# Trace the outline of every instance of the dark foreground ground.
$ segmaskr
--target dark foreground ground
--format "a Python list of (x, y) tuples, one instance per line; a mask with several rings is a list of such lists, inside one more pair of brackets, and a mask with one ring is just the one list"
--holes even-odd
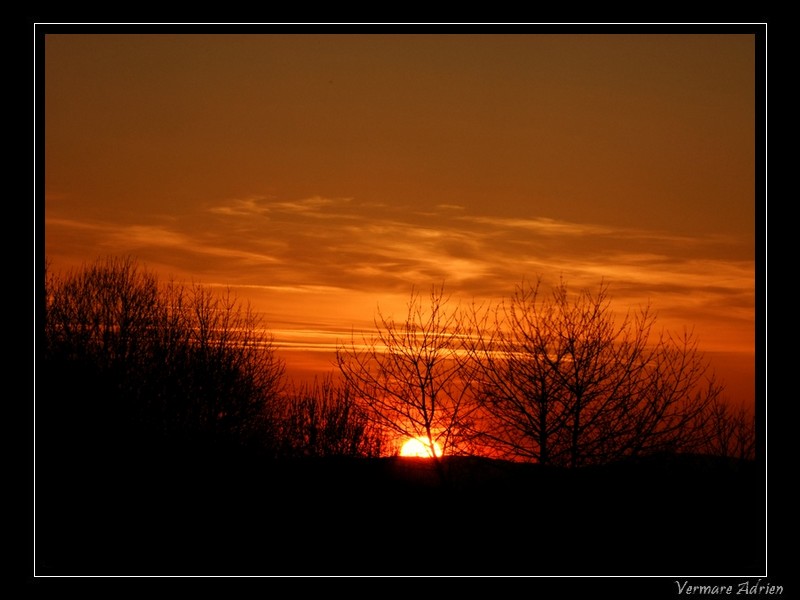
[(475, 458), (455, 458), (448, 461), (449, 485), (442, 486), (430, 462), (422, 459), (313, 459), (273, 463), (244, 458), (187, 462), (173, 457), (92, 469), (90, 464), (49, 474), (43, 467), (38, 473), (35, 505), (36, 575), (687, 575), (759, 574), (764, 572), (764, 485), (754, 464), (719, 461), (698, 457), (656, 457), (636, 462), (568, 471)]

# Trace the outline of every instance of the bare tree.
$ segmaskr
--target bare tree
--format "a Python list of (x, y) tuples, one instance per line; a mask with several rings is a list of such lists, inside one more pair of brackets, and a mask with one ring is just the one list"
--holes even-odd
[(272, 337), (263, 327), (259, 317), (254, 313), (248, 304), (244, 304), (228, 289), (219, 294), (202, 285), (194, 284), (189, 290), (184, 304), (185, 326), (189, 334), (189, 353), (192, 366), (193, 395), (196, 400), (194, 417), (199, 428), (212, 438), (222, 436), (244, 439), (252, 434), (281, 391), (284, 364), (274, 356)]
[(751, 460), (755, 459), (756, 450), (755, 445), (755, 413), (743, 405), (733, 406), (723, 398), (718, 398), (709, 407), (710, 414), (707, 423), (707, 441), (702, 449), (708, 454), (729, 458), (744, 460)]
[(714, 381), (692, 335), (654, 334), (655, 316), (648, 307), (627, 314), (620, 320), (615, 319), (605, 284), (595, 293), (585, 290), (573, 297), (562, 280), (548, 299), (540, 294), (540, 283), (519, 285), (510, 299), (492, 311), (474, 311), (472, 325), (476, 333), (470, 340), (471, 365), (482, 388), (482, 402), (489, 417), (481, 423), (487, 443), (505, 455), (550, 464), (574, 466), (607, 462), (621, 457), (666, 450), (690, 449), (699, 442), (708, 406), (719, 396), (722, 388)]
[(383, 432), (371, 422), (356, 401), (352, 389), (345, 382), (336, 382), (331, 374), (320, 380), (315, 379), (313, 384), (307, 384), (289, 392), (284, 399), (277, 419), (280, 456), (354, 456), (373, 457), (380, 456), (384, 445)]
[(160, 316), (159, 291), (156, 277), (144, 270), (131, 258), (109, 258), (62, 277), (48, 270), (46, 274), (45, 348), (47, 353), (65, 353), (71, 356), (91, 356), (92, 361), (103, 364), (106, 368), (129, 369), (135, 366), (141, 350), (152, 343), (156, 325)]
[[(43, 364), (47, 385), (41, 386), (38, 406), (48, 406), (48, 414), (62, 415), (53, 421), (56, 428), (60, 420), (90, 432), (81, 435), (88, 440), (105, 431), (110, 444), (124, 427), (177, 441), (189, 438), (237, 443), (263, 435), (269, 406), (280, 390), (284, 365), (274, 354), (271, 337), (251, 310), (228, 292), (217, 294), (199, 284), (188, 288), (173, 281), (162, 287), (155, 276), (129, 258), (109, 258), (61, 275), (48, 269), (46, 287)], [(57, 401), (63, 395), (81, 400), (72, 406)]]
[(157, 329), (161, 318), (161, 308), (157, 279), (130, 258), (108, 258), (66, 273), (56, 273), (49, 267), (46, 274), (46, 288), (42, 374), (37, 401), (41, 424), (51, 423), (58, 435), (71, 436), (71, 445), (89, 448), (90, 440), (95, 440), (95, 445), (114, 444), (122, 440), (134, 421), (142, 419), (143, 407), (138, 401), (143, 383), (150, 380), (142, 374), (152, 370), (151, 351), (158, 343)]
[(467, 370), (462, 369), (464, 329), (458, 311), (448, 309), (443, 287), (433, 287), (427, 305), (416, 291), (412, 291), (405, 318), (399, 322), (379, 312), (375, 320), (376, 333), (356, 341), (355, 337), (337, 350), (337, 361), (344, 378), (364, 405), (370, 418), (379, 426), (393, 433), (401, 440), (416, 439), (423, 441), (444, 478), (444, 469), (437, 448), (445, 455), (464, 451), (471, 440), (472, 420), (476, 409)]

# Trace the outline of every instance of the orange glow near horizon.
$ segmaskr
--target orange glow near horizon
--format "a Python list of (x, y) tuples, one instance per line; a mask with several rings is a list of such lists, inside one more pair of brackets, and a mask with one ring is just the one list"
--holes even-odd
[(421, 436), (407, 440), (400, 449), (400, 456), (405, 457), (431, 458), (434, 456), (441, 457), (443, 453), (440, 445), (434, 441), (432, 447), (430, 443), (426, 438)]

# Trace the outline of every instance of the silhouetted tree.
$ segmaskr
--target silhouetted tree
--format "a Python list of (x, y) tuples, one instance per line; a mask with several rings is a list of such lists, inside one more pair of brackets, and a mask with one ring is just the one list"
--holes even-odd
[(186, 321), (185, 326), (189, 332), (190, 397), (193, 401), (191, 417), (199, 429), (212, 439), (245, 440), (257, 433), (262, 419), (280, 392), (284, 366), (274, 355), (271, 336), (262, 329), (260, 320), (247, 305), (243, 304), (228, 290), (216, 295), (210, 288), (195, 284), (189, 290), (185, 307)]
[(200, 285), (186, 286), (172, 282), (162, 287), (154, 276), (130, 258), (109, 258), (63, 275), (47, 272), (42, 374), (46, 378), (38, 396), (44, 422), (53, 417), (53, 428), (67, 427), (72, 430), (58, 433), (70, 437), (70, 446), (85, 438), (98, 447), (106, 444), (126, 446), (125, 431), (143, 439), (172, 442), (235, 445), (256, 441), (268, 433), (269, 406), (280, 391), (284, 365), (274, 354), (271, 337), (261, 326), (257, 317), (229, 292), (218, 295)]
[(755, 414), (743, 405), (733, 406), (722, 398), (717, 398), (709, 407), (710, 416), (707, 420), (707, 442), (702, 448), (704, 452), (712, 455), (743, 460), (755, 460)]
[(345, 380), (365, 407), (370, 418), (379, 426), (396, 435), (402, 441), (412, 437), (423, 440), (433, 456), (440, 473), (444, 476), (442, 462), (433, 450), (437, 445), (445, 455), (465, 450), (471, 440), (471, 423), (475, 407), (469, 383), (465, 378), (470, 373), (462, 369), (463, 326), (458, 311), (448, 309), (443, 287), (433, 287), (426, 306), (417, 291), (412, 291), (405, 318), (399, 322), (379, 311), (375, 321), (376, 332), (357, 341), (354, 336), (349, 343), (338, 348), (337, 361)]
[(380, 456), (385, 444), (382, 433), (367, 416), (355, 400), (352, 390), (345, 382), (336, 382), (330, 374), (320, 380), (314, 380), (313, 384), (307, 384), (289, 392), (283, 401), (280, 413), (276, 419), (280, 444), (280, 455), (285, 456), (352, 456), (375, 457)]
[(709, 407), (723, 389), (708, 374), (708, 366), (691, 335), (654, 334), (655, 315), (647, 307), (615, 320), (605, 284), (595, 293), (586, 290), (572, 296), (563, 282), (554, 288), (551, 296), (543, 298), (538, 283), (519, 285), (511, 298), (493, 311), (475, 311), (469, 352), (482, 392), (482, 403), (489, 417), (481, 422), (487, 443), (507, 456), (530, 459), (541, 463), (571, 466), (604, 463), (623, 457), (655, 452), (695, 449), (701, 442)]
[(157, 279), (142, 269), (131, 259), (110, 258), (61, 276), (48, 269), (46, 276), (46, 305), (42, 345), (43, 350), (36, 396), (37, 424), (51, 426), (37, 429), (52, 439), (65, 440), (60, 450), (64, 455), (75, 451), (93, 461), (111, 446), (124, 448), (128, 444), (139, 409), (136, 404), (137, 391), (141, 388), (144, 372), (152, 368), (150, 361), (161, 316)]
[(51, 269), (46, 272), (45, 356), (88, 359), (98, 366), (109, 369), (120, 368), (135, 368), (141, 356), (153, 342), (161, 310), (157, 280), (152, 274), (142, 271), (132, 259), (110, 258), (63, 277), (54, 274)]

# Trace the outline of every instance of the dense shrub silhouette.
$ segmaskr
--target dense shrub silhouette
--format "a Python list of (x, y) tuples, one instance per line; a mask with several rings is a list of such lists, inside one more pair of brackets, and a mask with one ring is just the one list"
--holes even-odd
[(279, 453), (280, 457), (323, 457), (334, 456), (363, 457), (378, 457), (385, 449), (385, 436), (368, 418), (356, 401), (351, 388), (345, 382), (337, 382), (330, 373), (323, 378), (289, 391), (279, 406), (275, 421), (277, 436), (280, 442)]
[(109, 258), (64, 275), (47, 274), (43, 348), (36, 407), (44, 435), (60, 441), (64, 452), (81, 448), (95, 455), (129, 454), (157, 447), (231, 448), (243, 444), (265, 443), (270, 433), (269, 413), (282, 385), (283, 364), (274, 354), (270, 336), (261, 329), (257, 317), (230, 293), (216, 294), (201, 285), (187, 286), (173, 282), (164, 285), (130, 258)]

